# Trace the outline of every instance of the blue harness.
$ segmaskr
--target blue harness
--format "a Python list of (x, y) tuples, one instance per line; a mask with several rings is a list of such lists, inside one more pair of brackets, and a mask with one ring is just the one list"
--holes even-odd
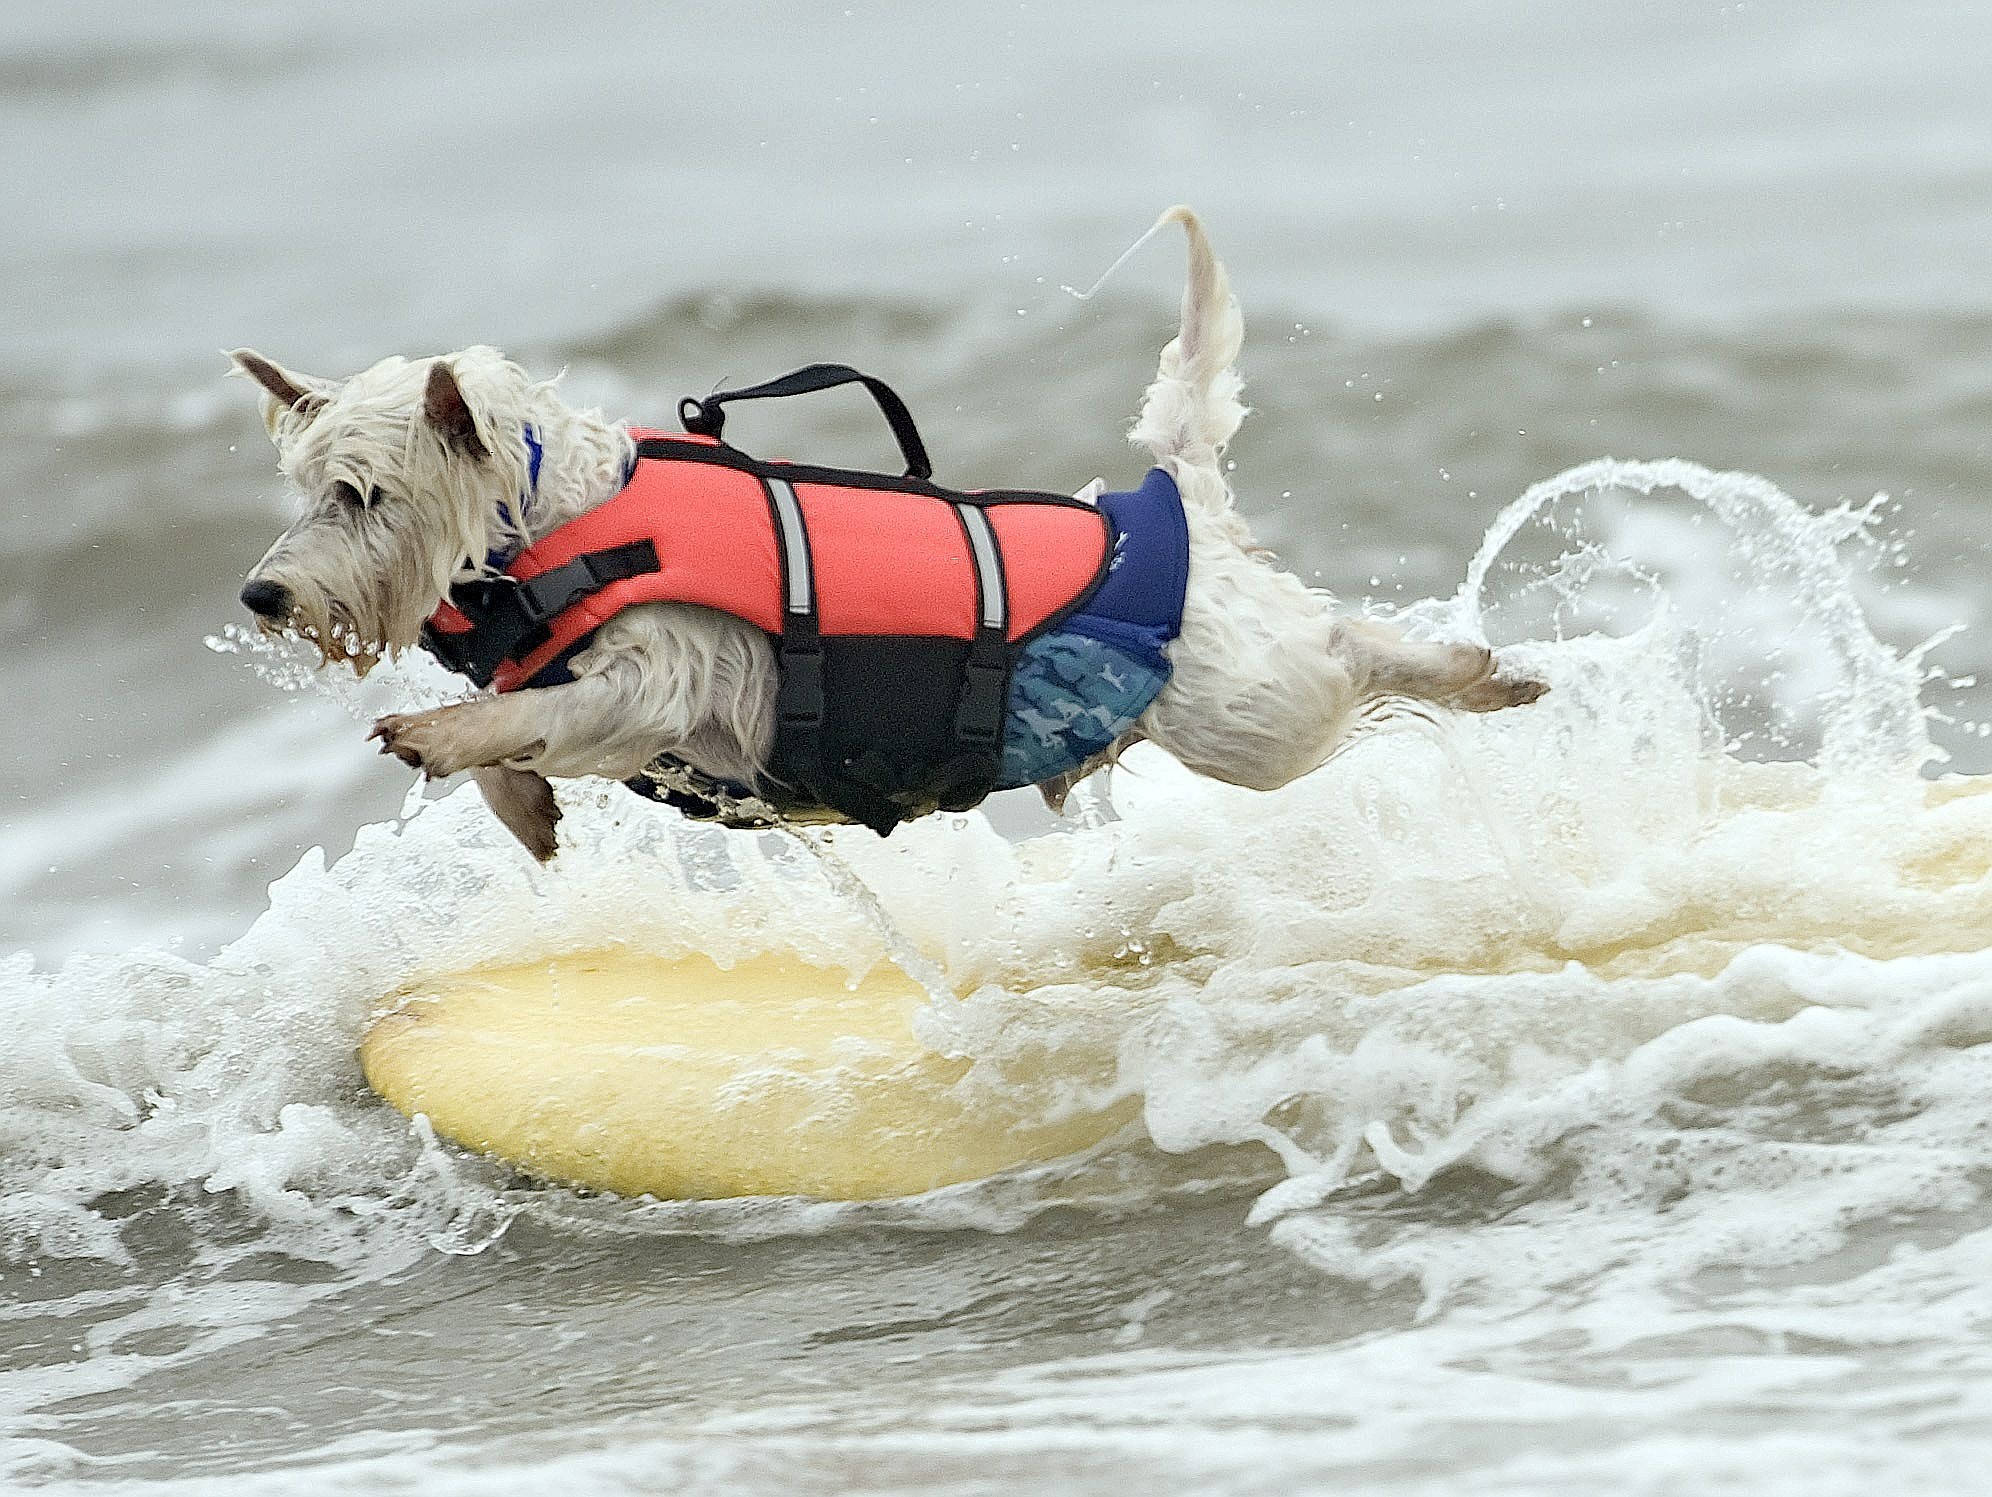
[(1180, 494), (1170, 474), (1157, 467), (1134, 491), (1103, 494), (1097, 502), (1113, 528), (1113, 550), (1106, 578), (1076, 612), (1026, 645), (1015, 663), (1008, 700), (998, 789), (1037, 784), (1076, 770), (1120, 740), (1160, 692), (1172, 673), (1164, 648), (1179, 635), (1188, 571), (1189, 542)]

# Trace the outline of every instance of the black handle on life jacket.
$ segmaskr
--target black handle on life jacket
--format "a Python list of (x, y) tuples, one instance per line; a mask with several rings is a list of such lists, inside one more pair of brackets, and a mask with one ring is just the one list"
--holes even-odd
[(932, 477), (932, 464), (909, 411), (902, 399), (885, 382), (842, 364), (813, 364), (766, 383), (734, 390), (717, 391), (702, 399), (687, 397), (680, 402), (679, 415), (686, 432), (719, 438), (724, 426), (724, 404), (729, 401), (786, 397), (810, 393), (849, 383), (861, 383), (871, 393), (890, 427), (907, 465), (906, 476), (924, 480)]

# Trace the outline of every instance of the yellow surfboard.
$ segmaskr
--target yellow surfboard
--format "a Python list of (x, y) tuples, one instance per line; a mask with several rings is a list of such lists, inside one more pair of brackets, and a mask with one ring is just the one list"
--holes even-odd
[(360, 1058), (369, 1085), (407, 1115), (424, 1115), (441, 1136), (555, 1182), (625, 1194), (684, 1199), (780, 1194), (852, 1201), (908, 1195), (1074, 1154), (1110, 1136), (1135, 1115), (1136, 1103), (1047, 1123), (1008, 1105), (1001, 1088), (958, 1088), (969, 1062), (936, 1054), (913, 1037), (910, 1019), (928, 995), (896, 968), (882, 964), (852, 987), (845, 974), (796, 960), (763, 957), (723, 969), (702, 955), (666, 958), (607, 951), (469, 972), (415, 985), (392, 999), (362, 1040)]

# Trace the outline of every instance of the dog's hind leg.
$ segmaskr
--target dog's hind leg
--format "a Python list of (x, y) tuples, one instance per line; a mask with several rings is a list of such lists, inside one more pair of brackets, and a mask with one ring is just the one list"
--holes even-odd
[(491, 765), (474, 768), (472, 774), (493, 814), (539, 862), (549, 861), (558, 850), (556, 827), (562, 815), (548, 779), (537, 773), (504, 765)]
[(1393, 626), (1372, 620), (1345, 620), (1338, 623), (1336, 646), (1349, 660), (1364, 697), (1401, 696), (1471, 712), (1487, 712), (1534, 702), (1548, 689), (1545, 683), (1502, 670), (1493, 652), (1482, 646), (1459, 643), (1410, 643)]
[(1249, 627), (1249, 609), (1227, 620), (1198, 613), (1191, 649), (1179, 656), (1175, 675), (1142, 720), (1142, 730), (1187, 767), (1217, 780), (1256, 790), (1274, 790), (1323, 764), (1370, 702), (1387, 697), (1410, 698), (1457, 710), (1487, 712), (1535, 701), (1548, 689), (1544, 683), (1501, 670), (1491, 651), (1476, 645), (1407, 643), (1390, 626), (1370, 621), (1316, 619), (1279, 633), (1261, 634)]

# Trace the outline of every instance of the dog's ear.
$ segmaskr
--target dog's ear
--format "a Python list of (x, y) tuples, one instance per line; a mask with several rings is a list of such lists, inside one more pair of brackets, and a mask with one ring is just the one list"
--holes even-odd
[(430, 365), (424, 396), (424, 415), (448, 444), (474, 459), (486, 458), (489, 450), (478, 432), (476, 420), (451, 367), (444, 359), (436, 359)]
[(265, 425), (275, 440), (279, 419), (286, 410), (310, 420), (327, 401), (329, 397), (327, 383), (305, 376), (296, 375), (249, 349), (238, 349), (229, 353), (237, 371), (254, 380), (268, 397), (264, 407)]
[(228, 354), (238, 370), (254, 380), (268, 394), (287, 408), (295, 409), (305, 402), (322, 401), (323, 396), (306, 378), (294, 375), (252, 350), (244, 348), (234, 350)]

